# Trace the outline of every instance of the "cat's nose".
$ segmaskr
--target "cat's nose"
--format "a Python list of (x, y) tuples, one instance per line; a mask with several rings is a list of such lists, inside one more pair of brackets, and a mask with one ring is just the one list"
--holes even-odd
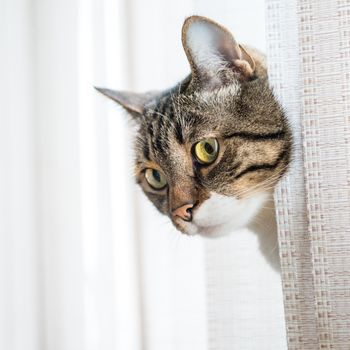
[(173, 210), (172, 214), (175, 219), (176, 216), (181, 218), (183, 220), (188, 222), (192, 220), (192, 210), (194, 206), (194, 204), (192, 203), (188, 203), (186, 204), (181, 206), (174, 210)]

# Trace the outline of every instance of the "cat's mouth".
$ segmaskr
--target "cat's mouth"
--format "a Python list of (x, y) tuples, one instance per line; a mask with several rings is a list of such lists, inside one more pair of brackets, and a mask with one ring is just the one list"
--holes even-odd
[(181, 220), (173, 223), (183, 233), (191, 236), (194, 235), (200, 235), (204, 237), (218, 237), (226, 235), (247, 225), (257, 213), (268, 197), (268, 193), (261, 193), (249, 198), (239, 200), (233, 197), (229, 197), (221, 195), (212, 192), (210, 196), (194, 213), (192, 221), (188, 222)]

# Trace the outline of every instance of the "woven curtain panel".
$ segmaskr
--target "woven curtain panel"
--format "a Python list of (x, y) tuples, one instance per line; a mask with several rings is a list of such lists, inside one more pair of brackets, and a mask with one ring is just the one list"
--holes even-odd
[(290, 172), (277, 189), (275, 197), (277, 212), (287, 334), (289, 349), (307, 350), (324, 349), (350, 349), (350, 0), (267, 0), (267, 30), (270, 79), (290, 118), (295, 137), (294, 161)]

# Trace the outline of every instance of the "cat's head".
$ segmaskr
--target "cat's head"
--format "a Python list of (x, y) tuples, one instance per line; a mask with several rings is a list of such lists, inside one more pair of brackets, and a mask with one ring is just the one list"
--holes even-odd
[(146, 195), (160, 212), (168, 216), (179, 230), (186, 234), (218, 235), (246, 225), (256, 214), (272, 189), (286, 170), (290, 160), (291, 134), (285, 116), (268, 83), (264, 57), (255, 50), (245, 48), (237, 43), (229, 31), (211, 20), (196, 15), (185, 20), (182, 32), (182, 42), (191, 67), (191, 74), (172, 89), (159, 93), (140, 94), (102, 89), (98, 90), (123, 106), (138, 123), (135, 169), (137, 181)]

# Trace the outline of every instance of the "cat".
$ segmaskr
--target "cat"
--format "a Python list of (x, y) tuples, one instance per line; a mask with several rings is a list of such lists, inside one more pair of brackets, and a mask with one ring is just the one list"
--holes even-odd
[(162, 214), (167, 215), (178, 230), (187, 235), (197, 234), (208, 237), (220, 236), (251, 224), (258, 213), (265, 210), (274, 187), (287, 170), (291, 158), (292, 134), (284, 112), (269, 85), (264, 55), (252, 48), (238, 44), (230, 32), (218, 23), (202, 16), (191, 16), (185, 20), (182, 30), (182, 43), (191, 68), (189, 76), (172, 88), (163, 92), (136, 93), (95, 88), (125, 108), (136, 122), (138, 128), (135, 145), (135, 168), (136, 180), (148, 198)]

